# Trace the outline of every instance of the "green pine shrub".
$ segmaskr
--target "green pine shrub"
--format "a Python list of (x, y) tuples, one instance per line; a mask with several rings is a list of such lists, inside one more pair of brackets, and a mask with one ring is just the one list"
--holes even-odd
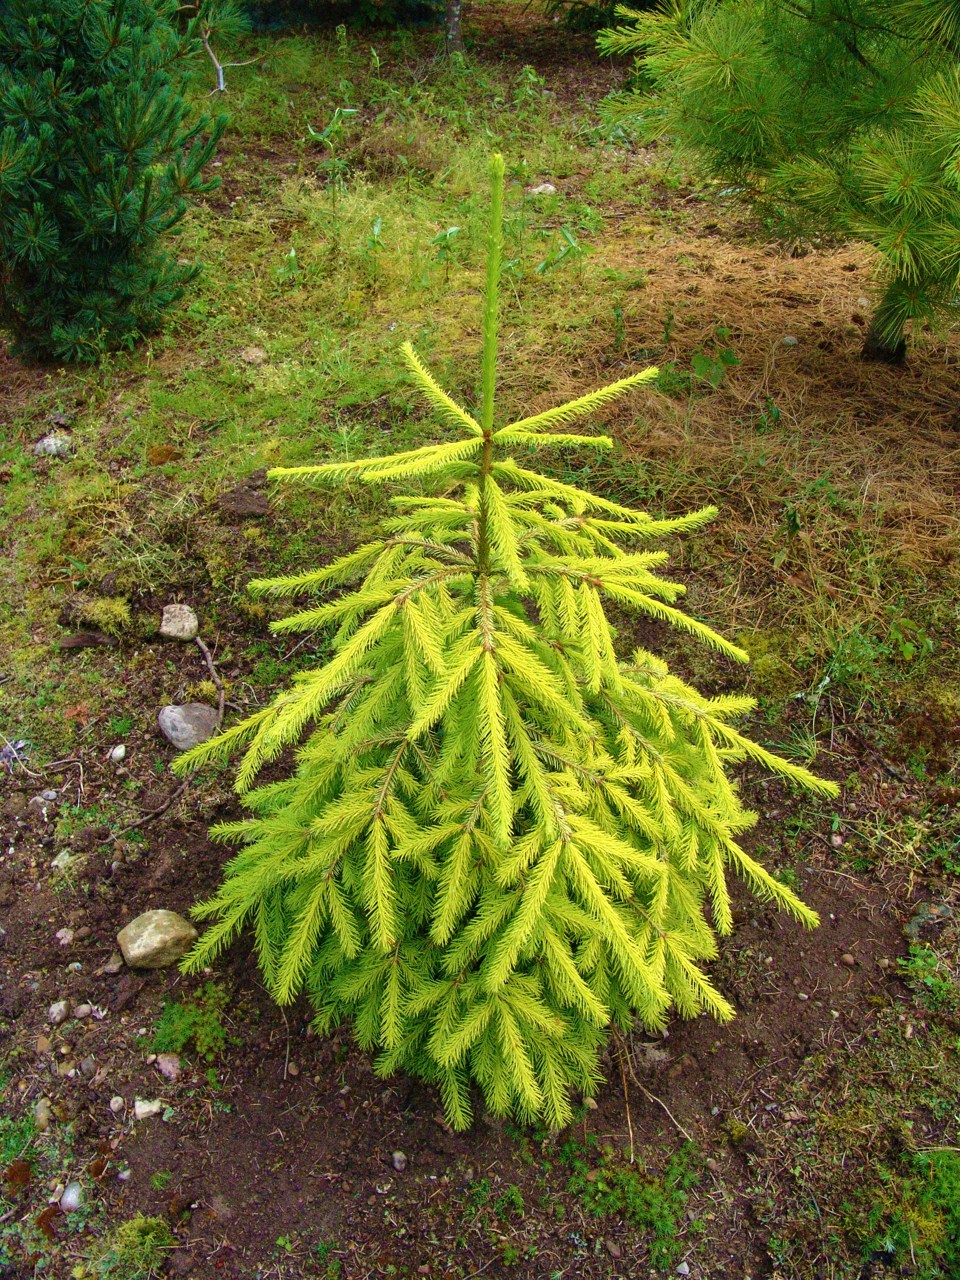
[(864, 350), (866, 356), (896, 361), (904, 356), (906, 326), (956, 320), (960, 305), (960, 10), (955, 0), (751, 0), (672, 0), (651, 13), (620, 7), (621, 26), (600, 34), (602, 52), (635, 55), (643, 89), (626, 95), (611, 108), (614, 118), (633, 120), (646, 138), (665, 137), (690, 155), (701, 168), (793, 236), (859, 238), (877, 252), (880, 297)]
[[(580, 31), (595, 31), (615, 21), (618, 0), (543, 0), (543, 9), (546, 17), (552, 21), (561, 24), (569, 30)], [(646, 7), (650, 7), (655, 0), (647, 0)], [(645, 7), (642, 3), (635, 7)]]
[(0, 322), (12, 330), (20, 354), (69, 360), (95, 359), (107, 348), (130, 344), (158, 327), (162, 316), (197, 272), (195, 265), (182, 264), (164, 243), (188, 209), (188, 198), (211, 188), (200, 175), (225, 127), (225, 117), (195, 119), (184, 89), (191, 58), (203, 50), (194, 34), (197, 17), (178, 31), (176, 0), (9, 0), (0, 7)]
[[(201, 969), (247, 925), (252, 926), (268, 988), (281, 1003), (307, 992), (322, 1030), (350, 1021), (384, 1075), (403, 1070), (438, 1083), (450, 1123), (463, 1128), (471, 1119), (470, 1083), (479, 1084), (489, 1110), (562, 1127), (571, 1117), (570, 1089), (593, 1092), (599, 1081), (598, 1056), (610, 1025), (663, 1027), (670, 1009), (728, 1019), (734, 1011), (700, 967), (716, 954), (715, 934), (732, 928), (727, 869), (810, 926), (817, 916), (737, 845), (736, 835), (756, 819), (743, 808), (728, 768), (746, 757), (825, 795), (836, 789), (743, 737), (731, 723), (754, 704), (742, 696), (703, 697), (643, 648), (621, 659), (605, 601), (688, 632), (737, 660), (747, 655), (674, 605), (684, 588), (657, 576), (667, 552), (648, 549), (652, 540), (702, 526), (715, 509), (660, 520), (530, 470), (522, 457), (538, 449), (610, 447), (611, 440), (561, 430), (657, 376), (650, 368), (557, 408), (498, 426), (495, 401), (503, 162), (495, 156), (483, 336), (481, 407), (475, 416), (443, 392), (409, 344), (403, 349), (415, 383), (454, 439), (386, 457), (276, 470), (276, 478), (339, 484), (417, 482), (417, 493), (397, 495), (383, 535), (319, 570), (251, 583), (259, 597), (334, 595), (274, 624), (276, 633), (333, 631), (330, 660), (302, 674), (271, 705), (180, 759), (181, 772), (245, 748), (236, 783), (251, 816), (213, 829), (216, 838), (241, 843), (218, 893), (194, 912), (212, 921), (186, 962)], [(254, 787), (260, 769), (300, 742), (293, 775)]]
[(300, 26), (304, 24), (330, 24), (343, 22), (358, 27), (388, 27), (437, 22), (442, 15), (444, 0), (249, 0), (246, 8), (254, 27), (270, 29)]

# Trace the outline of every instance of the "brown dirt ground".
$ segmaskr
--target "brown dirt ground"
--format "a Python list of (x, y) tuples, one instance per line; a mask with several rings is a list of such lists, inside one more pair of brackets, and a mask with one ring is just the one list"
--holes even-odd
[[(178, 1082), (164, 1081), (136, 1040), (139, 1028), (153, 1029), (163, 1001), (199, 985), (171, 983), (170, 972), (102, 974), (119, 924), (152, 907), (186, 908), (217, 884), (222, 853), (206, 839), (205, 826), (234, 808), (226, 793), (192, 795), (146, 828), (147, 842), (125, 856), (90, 828), (73, 837), (74, 849), (89, 848), (82, 879), (96, 888), (84, 899), (55, 893), (40, 868), (57, 806), (28, 807), (37, 787), (7, 784), (0, 917), (5, 934), (1, 960), (5, 1038), (24, 1047), (19, 1088), (23, 1105), (50, 1096), (59, 1125), (73, 1119), (74, 1168), (99, 1174), (97, 1192), (117, 1219), (138, 1211), (168, 1215), (181, 1242), (170, 1268), (200, 1280), (265, 1275), (278, 1239), (335, 1240), (346, 1277), (380, 1276), (404, 1264), (411, 1274), (492, 1274), (633, 1277), (646, 1255), (643, 1235), (616, 1221), (591, 1219), (566, 1189), (562, 1169), (547, 1176), (530, 1154), (549, 1154), (552, 1146), (485, 1119), (464, 1135), (447, 1131), (432, 1091), (406, 1079), (380, 1081), (347, 1037), (313, 1038), (304, 1007), (280, 1012), (264, 995), (246, 947), (236, 947), (218, 975), (237, 997), (228, 1019), (234, 1043), (215, 1066), (217, 1090), (208, 1088), (206, 1063), (186, 1055)], [(716, 977), (738, 1005), (735, 1023), (675, 1022), (663, 1038), (637, 1034), (610, 1052), (607, 1086), (581, 1128), (654, 1166), (688, 1134), (711, 1165), (690, 1208), (710, 1241), (687, 1240), (694, 1276), (771, 1275), (763, 1231), (752, 1217), (751, 1175), (770, 1129), (802, 1119), (783, 1103), (796, 1072), (812, 1054), (836, 1054), (870, 1033), (875, 1013), (903, 992), (891, 962), (903, 950), (901, 912), (881, 885), (832, 868), (824, 834), (813, 832), (799, 889), (823, 917), (822, 928), (808, 934), (742, 894), (733, 937), (724, 946)], [(471, 1190), (480, 1180), (521, 1189), (526, 1204), (544, 1209), (515, 1224), (465, 1216)], [(46, 1008), (56, 998), (106, 1009), (103, 1019), (70, 1020), (53, 1031), (46, 1023)], [(117, 770), (86, 757), (84, 803), (106, 798)], [(169, 1121), (131, 1119), (134, 1098), (161, 1098), (172, 1108)], [(489, 1256), (497, 1236), (533, 1253), (501, 1271)], [(780, 819), (789, 801), (776, 785), (759, 789), (755, 800)], [(146, 778), (141, 803), (145, 810), (159, 807), (174, 785)], [(862, 769), (863, 781), (890, 804), (889, 777), (881, 766)], [(132, 771), (153, 744), (132, 739), (129, 760)], [(64, 927), (91, 931), (64, 947), (55, 935)], [(391, 1153), (399, 1148), (409, 1159), (403, 1174), (391, 1168)], [(84, 1078), (78, 1064), (90, 1054), (97, 1064), (93, 1079)], [(173, 1174), (162, 1191), (149, 1182), (158, 1170)], [(77, 770), (61, 780), (64, 801), (76, 785)], [(106, 1102), (122, 1095), (127, 1110), (114, 1117)], [(304, 1254), (297, 1269), (275, 1274), (314, 1275)], [(151, 702), (155, 692), (141, 685), (136, 699)], [(133, 1171), (125, 1183), (114, 1176), (122, 1164)]]

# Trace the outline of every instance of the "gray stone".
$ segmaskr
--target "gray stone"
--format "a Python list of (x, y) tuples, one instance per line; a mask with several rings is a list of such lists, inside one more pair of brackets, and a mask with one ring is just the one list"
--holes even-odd
[(406, 1170), (408, 1163), (408, 1158), (404, 1152), (397, 1150), (392, 1153), (391, 1162), (395, 1171), (402, 1172)]
[(199, 630), (199, 625), (197, 616), (193, 609), (187, 605), (177, 603), (164, 606), (160, 628), (160, 635), (166, 638), (182, 641), (192, 641), (197, 637)]
[(134, 1112), (136, 1120), (141, 1120), (159, 1115), (163, 1110), (163, 1104), (162, 1100), (143, 1100), (136, 1098), (134, 1105)]
[(788, 347), (796, 347), (800, 344), (798, 338), (794, 336), (788, 335), (781, 340), (781, 345)]
[(552, 196), (556, 194), (557, 188), (552, 184), (547, 182), (530, 188), (528, 193), (532, 196)]
[(69, 1008), (68, 1004), (64, 999), (51, 1004), (48, 1011), (48, 1021), (53, 1025), (59, 1025), (66, 1021), (69, 1015)]
[(161, 709), (158, 719), (160, 729), (164, 737), (174, 746), (180, 750), (185, 751), (202, 743), (211, 738), (218, 728), (217, 710), (207, 705), (199, 703), (188, 703), (181, 705), (168, 705)]
[(83, 1197), (82, 1187), (79, 1183), (74, 1181), (67, 1184), (60, 1198), (59, 1205), (60, 1209), (65, 1213), (70, 1212), (74, 1212), (80, 1208)]
[(122, 1096), (118, 1095), (114, 1095), (110, 1100), (109, 1107), (112, 1113), (116, 1115), (123, 1111), (125, 1107), (125, 1102)]
[(129, 967), (152, 969), (166, 967), (175, 963), (184, 956), (198, 936), (197, 930), (181, 916), (169, 910), (159, 909), (145, 912), (123, 928), (116, 937), (125, 962)]
[(34, 445), (33, 452), (35, 456), (68, 457), (72, 451), (72, 443), (69, 437), (59, 432), (51, 432), (43, 437)]
[(121, 763), (125, 758), (128, 750), (124, 744), (118, 744), (111, 749), (109, 753), (109, 760), (114, 763)]
[(171, 1053), (159, 1053), (156, 1058), (156, 1066), (162, 1076), (172, 1083), (176, 1082), (181, 1073), (181, 1060), (178, 1055)]

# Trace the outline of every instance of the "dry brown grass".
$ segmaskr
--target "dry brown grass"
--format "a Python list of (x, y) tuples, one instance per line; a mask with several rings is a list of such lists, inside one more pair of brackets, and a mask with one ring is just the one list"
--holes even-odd
[[(871, 285), (868, 255), (855, 247), (815, 250), (794, 258), (779, 246), (757, 243), (750, 227), (705, 223), (717, 210), (704, 205), (682, 223), (682, 233), (624, 220), (617, 235), (602, 242), (589, 270), (594, 280), (604, 267), (644, 283), (618, 295), (623, 327), (620, 355), (612, 350), (609, 327), (595, 327), (573, 365), (559, 362), (546, 345), (540, 363), (546, 388), (533, 404), (540, 408), (609, 378), (612, 367), (649, 358), (688, 372), (695, 352), (729, 347), (739, 360), (716, 391), (701, 382), (690, 395), (652, 395), (610, 413), (606, 423), (623, 449), (614, 480), (631, 488), (630, 473), (649, 502), (680, 510), (711, 501), (722, 506), (711, 557), (727, 569), (712, 580), (713, 609), (720, 605), (728, 623), (837, 629), (860, 617), (868, 624), (901, 601), (921, 602), (931, 578), (954, 578), (960, 542), (960, 336), (919, 335), (904, 367), (863, 362), (860, 353)], [(787, 510), (801, 527), (790, 534)]]

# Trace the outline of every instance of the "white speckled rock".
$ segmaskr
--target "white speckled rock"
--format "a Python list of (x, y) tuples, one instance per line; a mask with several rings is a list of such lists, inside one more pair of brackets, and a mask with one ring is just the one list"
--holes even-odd
[(158, 909), (145, 912), (123, 928), (117, 935), (117, 941), (126, 964), (133, 968), (162, 968), (176, 963), (189, 949), (198, 936), (197, 930), (183, 917), (169, 910)]
[(33, 447), (33, 452), (36, 456), (67, 457), (72, 451), (72, 442), (70, 437), (56, 432), (52, 432), (40, 439)]
[(169, 705), (162, 708), (158, 717), (159, 728), (164, 737), (174, 746), (184, 751), (196, 746), (213, 736), (218, 727), (217, 710), (205, 704), (195, 703), (189, 703), (181, 705)]
[(199, 630), (198, 616), (190, 606), (183, 604), (176, 603), (164, 606), (160, 628), (160, 635), (166, 638), (182, 641), (191, 641), (197, 637)]

